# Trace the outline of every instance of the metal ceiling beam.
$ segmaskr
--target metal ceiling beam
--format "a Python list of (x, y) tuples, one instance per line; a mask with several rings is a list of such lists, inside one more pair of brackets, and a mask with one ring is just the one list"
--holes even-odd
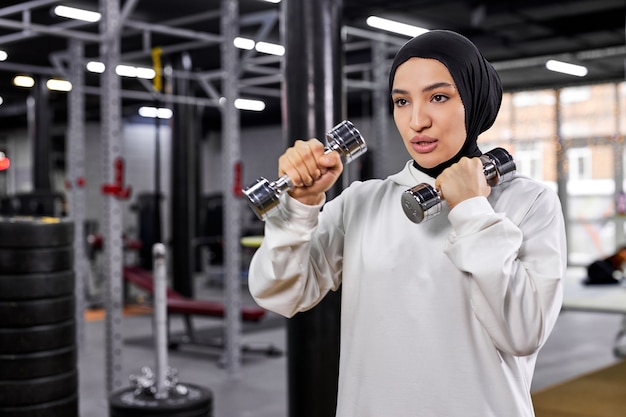
[(7, 16), (13, 14), (29, 11), (35, 8), (41, 7), (56, 3), (59, 1), (57, 0), (38, 0), (32, 1), (22, 2), (18, 4), (1, 8), (0, 11), (0, 16)]
[[(11, 43), (16, 42), (35, 37), (40, 36), (40, 34), (36, 32), (32, 31), (28, 31), (24, 31), (18, 32), (2, 36), (0, 36), (0, 45), (6, 45)], [(91, 23), (80, 21), (75, 20), (61, 23), (57, 25), (50, 26), (51, 30), (53, 28), (59, 31), (70, 30), (73, 28), (82, 27)]]
[(141, 22), (132, 20), (129, 20), (125, 22), (124, 26), (135, 29), (167, 35), (185, 38), (215, 42), (219, 42), (222, 40), (222, 36), (209, 33), (196, 31), (158, 24)]
[(532, 57), (503, 61), (497, 61), (492, 63), (492, 64), (496, 70), (507, 70), (525, 68), (539, 66), (543, 66), (547, 60), (551, 59), (567, 61), (575, 61), (582, 62), (610, 57), (617, 57), (622, 56), (626, 57), (626, 46), (618, 46), (620, 47), (615, 47), (595, 49), (577, 52), (576, 53), (554, 54)]
[(18, 22), (14, 20), (0, 18), (0, 27), (25, 31), (27, 33), (32, 32), (36, 32), (40, 34), (44, 34), (75, 39), (90, 42), (100, 42), (100, 36), (92, 33), (77, 31), (65, 28), (60, 28), (56, 26), (48, 26), (26, 22)]

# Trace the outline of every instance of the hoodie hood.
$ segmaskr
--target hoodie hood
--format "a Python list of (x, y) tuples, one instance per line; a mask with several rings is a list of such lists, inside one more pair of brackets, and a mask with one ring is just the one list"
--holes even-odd
[(388, 177), (389, 180), (407, 189), (411, 188), (421, 183), (428, 183), (434, 187), (435, 179), (432, 177), (421, 171), (414, 166), (414, 160), (409, 160), (401, 171)]

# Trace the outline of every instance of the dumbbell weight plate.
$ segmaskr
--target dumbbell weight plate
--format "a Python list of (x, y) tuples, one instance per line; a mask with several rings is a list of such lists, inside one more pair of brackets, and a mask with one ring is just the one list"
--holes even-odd
[(0, 381), (0, 407), (13, 407), (33, 405), (58, 400), (69, 397), (77, 391), (78, 378), (76, 369), (62, 374), (38, 378), (23, 380), (14, 380)]
[(75, 320), (69, 320), (67, 321), (53, 324), (20, 328), (0, 328), (0, 354), (17, 354), (34, 352), (57, 349), (70, 346), (75, 345), (76, 341), (76, 327)]
[(401, 197), (402, 207), (405, 214), (409, 219), (415, 223), (418, 223), (436, 216), (441, 212), (441, 197), (435, 188), (427, 184), (422, 183), (404, 192)]
[(65, 398), (45, 403), (34, 405), (30, 405), (19, 407), (0, 407), (0, 416), (5, 417), (78, 417), (79, 408), (77, 395), (74, 394)]
[(50, 298), (74, 294), (75, 282), (75, 276), (73, 270), (66, 270), (64, 271), (28, 274), (13, 274), (5, 275), (4, 271), (0, 271), (0, 301), (8, 300), (13, 301), (31, 299)]
[(71, 246), (62, 246), (58, 247), (26, 249), (18, 248), (0, 248), (0, 269), (3, 274), (25, 274), (34, 273), (53, 272), (65, 270), (71, 270), (73, 267), (73, 251)]
[[(37, 378), (60, 374), (68, 372), (76, 368), (76, 359), (77, 361), (76, 349), (73, 345), (69, 347), (39, 352), (20, 354), (6, 354), (0, 355), (0, 380), (16, 380)], [(0, 413), (0, 416), (4, 414)]]
[(128, 388), (115, 392), (110, 396), (109, 407), (110, 412), (109, 417), (129, 417), (148, 416), (155, 417), (159, 416), (174, 417), (213, 417), (213, 396), (211, 391), (205, 388), (195, 385), (194, 384), (183, 384), (188, 390), (188, 394), (183, 396), (171, 392), (168, 398), (158, 399), (148, 395), (136, 395), (133, 388)]
[(75, 317), (75, 304), (73, 296), (65, 296), (61, 297), (35, 300), (5, 301), (0, 301), (0, 327), (5, 328), (28, 327), (55, 323), (69, 320)]
[(18, 217), (6, 217), (0, 216), (0, 247), (13, 248), (25, 248), (50, 247), (71, 245), (74, 239), (74, 233), (73, 222), (68, 219), (64, 219), (51, 217), (32, 217), (28, 216)]

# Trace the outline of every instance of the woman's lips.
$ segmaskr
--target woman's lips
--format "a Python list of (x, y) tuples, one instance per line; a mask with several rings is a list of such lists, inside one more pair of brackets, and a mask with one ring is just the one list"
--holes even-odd
[(416, 152), (421, 153), (428, 153), (433, 151), (437, 146), (437, 140), (432, 138), (419, 137), (415, 137), (411, 142), (412, 147)]

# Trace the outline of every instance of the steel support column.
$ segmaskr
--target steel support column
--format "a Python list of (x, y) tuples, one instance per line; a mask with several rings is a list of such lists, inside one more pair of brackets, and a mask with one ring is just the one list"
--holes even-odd
[(73, 40), (69, 41), (69, 54), (70, 58), (69, 71), (69, 81), (73, 84), (68, 96), (68, 122), (66, 156), (68, 163), (68, 178), (70, 202), (70, 215), (74, 223), (74, 259), (77, 341), (80, 348), (84, 339), (85, 283), (88, 279), (89, 267), (85, 247), (85, 225), (86, 215), (85, 192), (85, 122), (84, 69), (82, 64), (84, 55), (84, 46), (82, 41)]
[(242, 185), (240, 181), (241, 176), (239, 172), (241, 155), (240, 144), (240, 113), (234, 106), (234, 102), (239, 93), (239, 75), (240, 71), (238, 53), (234, 45), (234, 40), (239, 34), (239, 5), (238, 0), (222, 0), (222, 13), (221, 28), (223, 39), (221, 47), (223, 78), (223, 88), (222, 92), (224, 99), (222, 110), (222, 146), (224, 205), (223, 212), (224, 226), (224, 250), (226, 325), (226, 349), (225, 356), (226, 368), (231, 376), (239, 378), (241, 368), (241, 320), (240, 316), (241, 298), (241, 248), (240, 244), (241, 224), (241, 203), (240, 192)]
[[(341, 15), (343, 2), (335, 0), (313, 0), (309, 1), (286, 1), (281, 3), (283, 41), (286, 46), (284, 65), (284, 104), (286, 142), (291, 143), (297, 139), (317, 137), (323, 140), (326, 132), (345, 117), (345, 96), (342, 84), (343, 57), (341, 44)], [(340, 326), (340, 291), (329, 293), (322, 302), (310, 311), (298, 314), (288, 321), (288, 357), (289, 417), (331, 417), (335, 415), (338, 371)], [(338, 193), (334, 190), (328, 193), (329, 199)]]
[[(122, 375), (122, 318), (123, 296), (122, 282), (123, 252), (122, 238), (123, 226), (120, 198), (123, 195), (109, 192), (103, 195), (103, 209), (102, 216), (104, 244), (103, 263), (103, 273), (105, 281), (106, 337), (106, 363), (107, 389), (109, 394), (121, 388), (125, 379)], [(120, 0), (100, 0), (100, 7), (102, 17), (100, 28), (103, 40), (100, 46), (100, 53), (106, 68), (101, 77), (101, 126), (102, 166), (104, 183), (122, 186), (116, 180), (117, 160), (122, 157), (120, 80), (115, 71), (120, 59)]]

